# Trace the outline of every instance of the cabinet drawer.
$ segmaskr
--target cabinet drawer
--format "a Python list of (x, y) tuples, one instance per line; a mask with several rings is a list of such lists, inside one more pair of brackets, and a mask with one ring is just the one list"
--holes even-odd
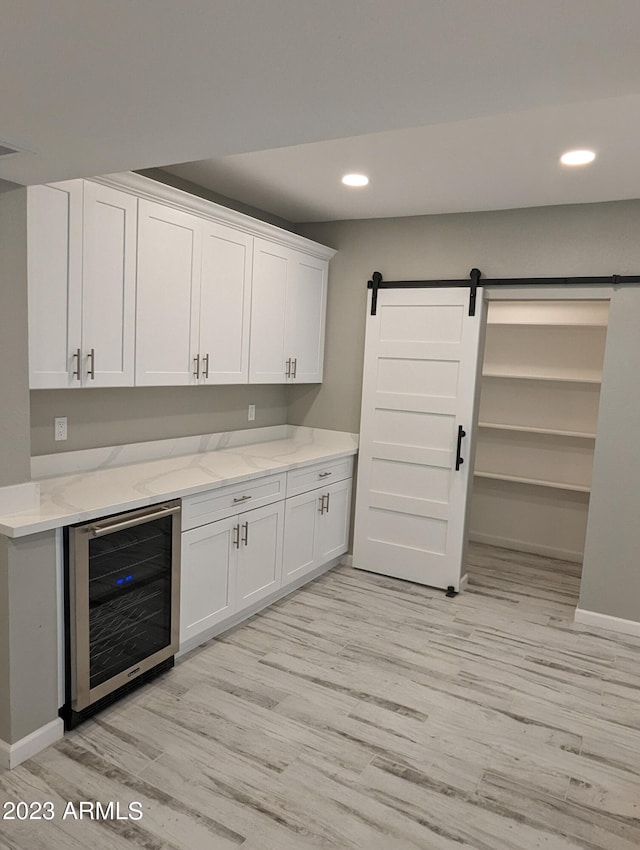
[(248, 510), (275, 502), (285, 498), (286, 473), (282, 473), (222, 487), (217, 489), (186, 497), (182, 501), (182, 530), (184, 531)]
[(318, 463), (293, 470), (287, 473), (287, 497), (289, 497), (331, 484), (351, 477), (353, 470), (353, 456), (323, 463)]

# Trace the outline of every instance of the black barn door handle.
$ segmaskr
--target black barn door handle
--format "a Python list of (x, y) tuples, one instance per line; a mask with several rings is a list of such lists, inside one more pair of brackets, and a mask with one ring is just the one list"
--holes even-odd
[(458, 426), (457, 446), (456, 453), (456, 459), (455, 470), (458, 471), (464, 462), (464, 460), (461, 455), (461, 451), (462, 439), (466, 436), (466, 432), (464, 431), (462, 426)]

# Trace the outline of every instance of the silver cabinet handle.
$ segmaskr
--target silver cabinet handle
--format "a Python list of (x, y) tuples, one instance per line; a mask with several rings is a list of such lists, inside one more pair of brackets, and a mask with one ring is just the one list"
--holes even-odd
[(249, 525), (248, 521), (244, 523), (243, 522), (242, 527), (244, 531), (244, 535), (242, 539), (242, 542), (245, 546), (248, 545), (249, 534), (248, 533)]
[(252, 498), (252, 496), (250, 495), (244, 495), (240, 497), (234, 497), (233, 500), (234, 503), (238, 503), (243, 502)]
[(76, 359), (76, 369), (72, 372), (72, 376), (77, 378), (78, 381), (81, 381), (81, 350), (79, 347), (73, 355), (72, 354), (72, 359)]
[(291, 366), (292, 362), (290, 358), (286, 361), (286, 372), (285, 376), (288, 378), (292, 377), (291, 376)]
[(327, 471), (320, 473), (318, 477), (320, 478), (324, 478), (332, 475), (332, 472), (328, 471)]
[(193, 374), (198, 380), (200, 377), (200, 356), (198, 353), (194, 358), (195, 368), (195, 372), (194, 370)]
[(90, 361), (90, 366), (87, 373), (91, 380), (95, 380), (95, 349), (91, 348), (88, 356)]
[(233, 544), (238, 550), (240, 547), (240, 525), (238, 524), (233, 527)]
[(154, 520), (181, 512), (180, 504), (176, 506), (165, 506), (158, 510), (143, 513), (131, 519), (117, 522), (108, 521), (104, 523), (97, 523), (89, 528), (89, 536), (93, 538), (103, 536), (117, 531), (122, 530)]
[(324, 512), (324, 495), (320, 496), (322, 497), (319, 497), (320, 506), (318, 510), (322, 515)]
[(295, 379), (297, 376), (297, 358), (293, 358), (293, 372), (292, 377)]
[(330, 502), (330, 493), (327, 493), (326, 496), (326, 513), (330, 513), (329, 512), (330, 506), (329, 508)]
[(203, 358), (203, 365), (202, 374), (205, 379), (209, 379), (209, 352)]

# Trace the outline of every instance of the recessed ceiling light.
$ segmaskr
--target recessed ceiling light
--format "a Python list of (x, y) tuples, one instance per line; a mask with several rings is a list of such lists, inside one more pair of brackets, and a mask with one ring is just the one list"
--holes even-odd
[(342, 179), (342, 183), (348, 186), (353, 187), (361, 187), (365, 186), (369, 183), (369, 179), (366, 175), (354, 173), (344, 175)]
[(560, 160), (562, 164), (571, 166), (584, 165), (592, 162), (595, 158), (595, 152), (588, 150), (573, 150), (565, 153), (561, 156)]

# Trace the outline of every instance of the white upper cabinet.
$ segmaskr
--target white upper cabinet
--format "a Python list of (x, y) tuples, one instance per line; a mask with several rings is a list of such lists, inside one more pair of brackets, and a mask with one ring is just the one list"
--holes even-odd
[(312, 257), (296, 250), (260, 239), (255, 239), (251, 325), (250, 383), (322, 382), (328, 261)]
[(242, 232), (151, 201), (141, 200), (139, 214), (136, 385), (153, 385), (239, 384), (248, 382), (250, 308), (253, 237)]
[(202, 221), (202, 255), (199, 334), (200, 380), (206, 384), (239, 384), (248, 382), (253, 236), (213, 222)]
[(82, 381), (85, 385), (98, 387), (133, 386), (134, 380), (135, 312), (137, 203), (136, 197), (99, 184), (84, 182), (84, 216), (82, 326)]
[(30, 388), (52, 388), (314, 382), (322, 381), (328, 262), (334, 251), (302, 237), (135, 174), (120, 174), (32, 187), (27, 190)]
[(136, 385), (186, 385), (198, 383), (200, 369), (198, 348), (201, 248), (201, 220), (195, 216), (148, 200), (140, 200), (138, 222), (138, 256), (136, 366)]
[(301, 383), (322, 382), (323, 370), (328, 263), (306, 255), (296, 253), (292, 259), (287, 296), (285, 347), (288, 356), (292, 361), (289, 371), (291, 381)]
[(81, 384), (73, 372), (79, 372), (78, 353), (82, 346), (82, 229), (83, 180), (73, 180), (51, 185), (32, 186), (27, 191), (28, 278), (30, 388), (66, 388)]
[(28, 191), (28, 247), (30, 388), (49, 388), (123, 386), (133, 385), (136, 225), (137, 199), (127, 193), (79, 180), (32, 187)]
[(291, 253), (288, 248), (255, 238), (254, 248), (253, 283), (251, 315), (251, 347), (249, 379), (251, 383), (285, 383), (287, 379), (285, 339), (287, 289), (288, 280), (291, 274)]

